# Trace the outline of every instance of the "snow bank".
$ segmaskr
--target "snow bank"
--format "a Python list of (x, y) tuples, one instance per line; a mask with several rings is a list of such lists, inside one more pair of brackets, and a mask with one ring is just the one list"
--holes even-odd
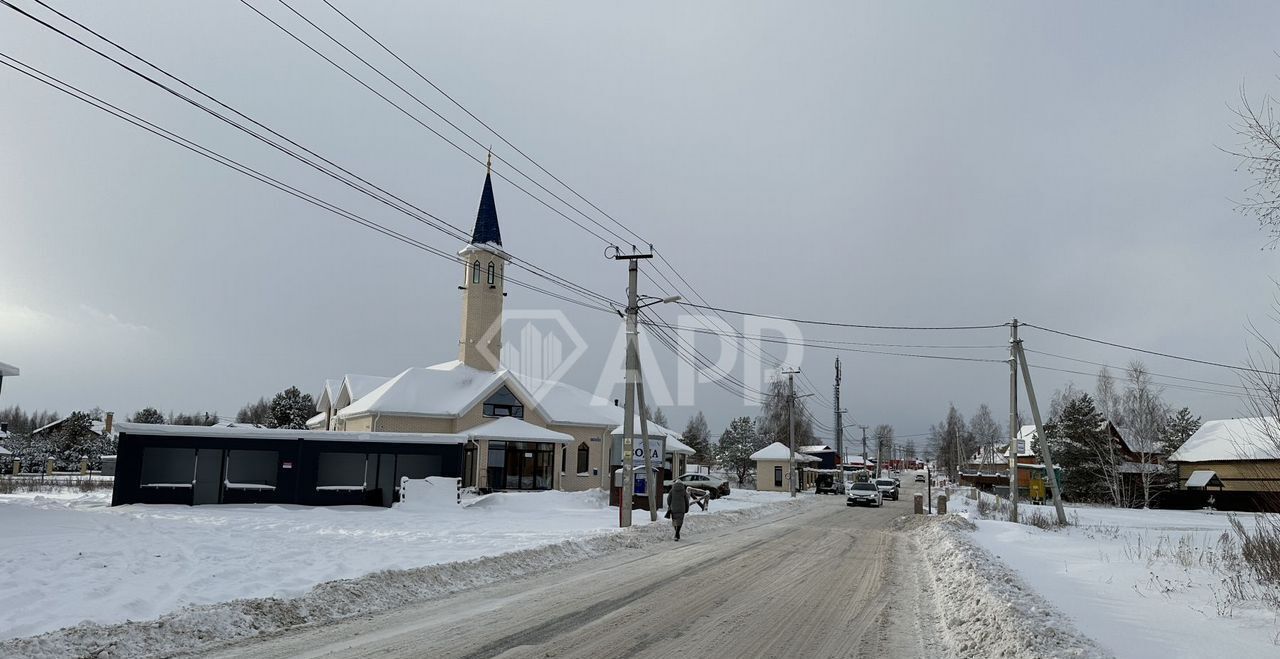
[(902, 527), (915, 535), (924, 555), (924, 567), (936, 588), (935, 595), (942, 609), (945, 642), (956, 656), (980, 658), (997, 657), (1036, 659), (1065, 658), (1100, 658), (1111, 656), (1072, 627), (1071, 623), (990, 554), (975, 545), (968, 536), (974, 525), (958, 515), (941, 517), (914, 516), (902, 518)]
[[(474, 499), (444, 515), (375, 509), (289, 508), (278, 506), (128, 506), (111, 509), (80, 500), (83, 509), (52, 500), (0, 501), (0, 521), (7, 528), (50, 528), (50, 535), (14, 543), (10, 537), (0, 538), (0, 593), (25, 598), (0, 600), (0, 618), (9, 630), (33, 624), (61, 630), (0, 642), (0, 656), (47, 657), (86, 656), (135, 657), (206, 649), (213, 644), (292, 627), (382, 611), (594, 557), (600, 553), (670, 540), (670, 526), (649, 524), (648, 513), (639, 510), (629, 531), (616, 529), (617, 512), (599, 491), (496, 494)], [(774, 493), (739, 492), (714, 502), (709, 512), (694, 511), (686, 523), (701, 532), (784, 511), (814, 500), (807, 496), (794, 501)], [(304, 573), (313, 579), (335, 563), (364, 576), (311, 583), (292, 596), (277, 594)], [(174, 542), (183, 548), (167, 568), (150, 575), (156, 564), (142, 559), (150, 552), (169, 552)], [(130, 601), (147, 602), (150, 617), (114, 609)], [(223, 544), (201, 552), (194, 546), (223, 536)], [(173, 579), (169, 594), (156, 591), (153, 583)], [(127, 618), (158, 617), (144, 622), (117, 622)], [(73, 558), (81, 552), (94, 555), (92, 561)], [(149, 602), (152, 595), (169, 595), (160, 602)], [(256, 591), (265, 595), (229, 594)]]
[[(1247, 572), (1234, 556), (1235, 538), (1230, 531), (1229, 514), (1207, 511), (1145, 510), (1068, 505), (1067, 512), (1074, 526), (1051, 531), (1005, 521), (977, 519), (974, 501), (959, 495), (949, 502), (956, 515), (974, 519), (973, 542), (998, 558), (1034, 589), (1053, 598), (1054, 605), (1073, 621), (1078, 629), (1118, 656), (1137, 659), (1191, 656), (1280, 656), (1280, 619), (1257, 597), (1263, 591), (1248, 583)], [(1051, 507), (1023, 505), (1023, 516), (1032, 510), (1053, 512)], [(1251, 529), (1254, 515), (1238, 515)]]

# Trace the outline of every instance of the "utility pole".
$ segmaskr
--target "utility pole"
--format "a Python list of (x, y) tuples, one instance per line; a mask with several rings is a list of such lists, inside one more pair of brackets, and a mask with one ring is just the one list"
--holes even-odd
[(795, 455), (795, 431), (794, 414), (796, 399), (794, 387), (794, 375), (799, 372), (799, 369), (782, 371), (788, 375), (788, 421), (789, 467), (789, 489), (791, 498), (795, 498), (797, 494), (796, 464)]
[(1018, 321), (1014, 317), (1011, 324), (1010, 353), (1009, 363), (1010, 369), (1010, 399), (1009, 428), (1010, 442), (1008, 450), (1008, 463), (1010, 490), (1009, 499), (1011, 506), (1010, 521), (1018, 522), (1018, 477), (1017, 470), (1018, 438), (1019, 430), (1017, 420), (1017, 369)]
[[(625, 315), (626, 327), (626, 366), (624, 392), (624, 413), (622, 451), (622, 489), (619, 510), (619, 527), (631, 527), (635, 481), (634, 476), (635, 418), (639, 416), (642, 435), (647, 494), (651, 521), (656, 521), (656, 486), (653, 474), (647, 420), (644, 416), (644, 402), (641, 369), (638, 348), (638, 310), (654, 304), (676, 302), (680, 296), (652, 300), (641, 305), (638, 290), (638, 260), (653, 258), (651, 245), (649, 253), (639, 253), (633, 244), (631, 254), (624, 254), (614, 245), (605, 250), (606, 258), (628, 261), (628, 301)], [(637, 413), (637, 401), (639, 406), (639, 415)]]
[(844, 458), (843, 435), (842, 411), (840, 400), (841, 370), (841, 366), (839, 356), (835, 358), (835, 372), (834, 395), (833, 407), (834, 411), (835, 423), (834, 439), (836, 444), (836, 452), (842, 462)]
[(868, 460), (867, 442), (866, 431), (869, 426), (863, 425), (858, 425), (862, 432), (862, 454), (864, 469)]
[(1045, 433), (1037, 403), (1027, 361), (1021, 340), (1015, 342), (1018, 360), (1020, 365), (1032, 412), (1033, 421), (1039, 438), (1041, 458), (1045, 468), (1045, 476), (1049, 483), (1059, 525), (1065, 526), (1067, 522), (1063, 506), (1058, 482), (1047, 437)]

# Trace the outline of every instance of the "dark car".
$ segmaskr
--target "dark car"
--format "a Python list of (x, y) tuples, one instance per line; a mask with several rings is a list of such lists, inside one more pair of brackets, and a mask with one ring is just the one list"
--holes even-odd
[[(690, 473), (686, 473), (675, 479), (685, 483), (688, 486), (709, 491), (712, 498), (718, 498), (722, 496), (727, 496), (731, 493), (728, 481), (716, 477), (703, 474)], [(664, 481), (664, 487), (669, 490), (674, 481)]]
[(815, 484), (815, 493), (820, 494), (826, 493), (837, 494), (845, 493), (844, 481), (833, 474), (819, 474), (816, 479)]
[(890, 478), (880, 478), (875, 481), (875, 484), (882, 494), (883, 498), (891, 499), (895, 501), (899, 500), (899, 487), (895, 480)]

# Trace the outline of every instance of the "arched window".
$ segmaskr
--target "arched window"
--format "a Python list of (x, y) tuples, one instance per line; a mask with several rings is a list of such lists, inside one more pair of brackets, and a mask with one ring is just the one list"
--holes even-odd
[(490, 285), (494, 285), (496, 280), (496, 269), (494, 261), (490, 261), (488, 265), (487, 278), (487, 283)]
[(588, 444), (582, 442), (577, 449), (577, 473), (581, 475), (590, 473), (590, 452)]
[(480, 283), (481, 264), (478, 260), (473, 263), (472, 270), (472, 283)]

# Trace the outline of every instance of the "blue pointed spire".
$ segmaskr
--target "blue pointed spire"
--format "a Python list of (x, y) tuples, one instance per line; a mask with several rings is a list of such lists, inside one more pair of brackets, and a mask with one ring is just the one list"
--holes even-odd
[(502, 243), (491, 182), (491, 172), (487, 170), (471, 242), (476, 245), (491, 243), (501, 246)]

